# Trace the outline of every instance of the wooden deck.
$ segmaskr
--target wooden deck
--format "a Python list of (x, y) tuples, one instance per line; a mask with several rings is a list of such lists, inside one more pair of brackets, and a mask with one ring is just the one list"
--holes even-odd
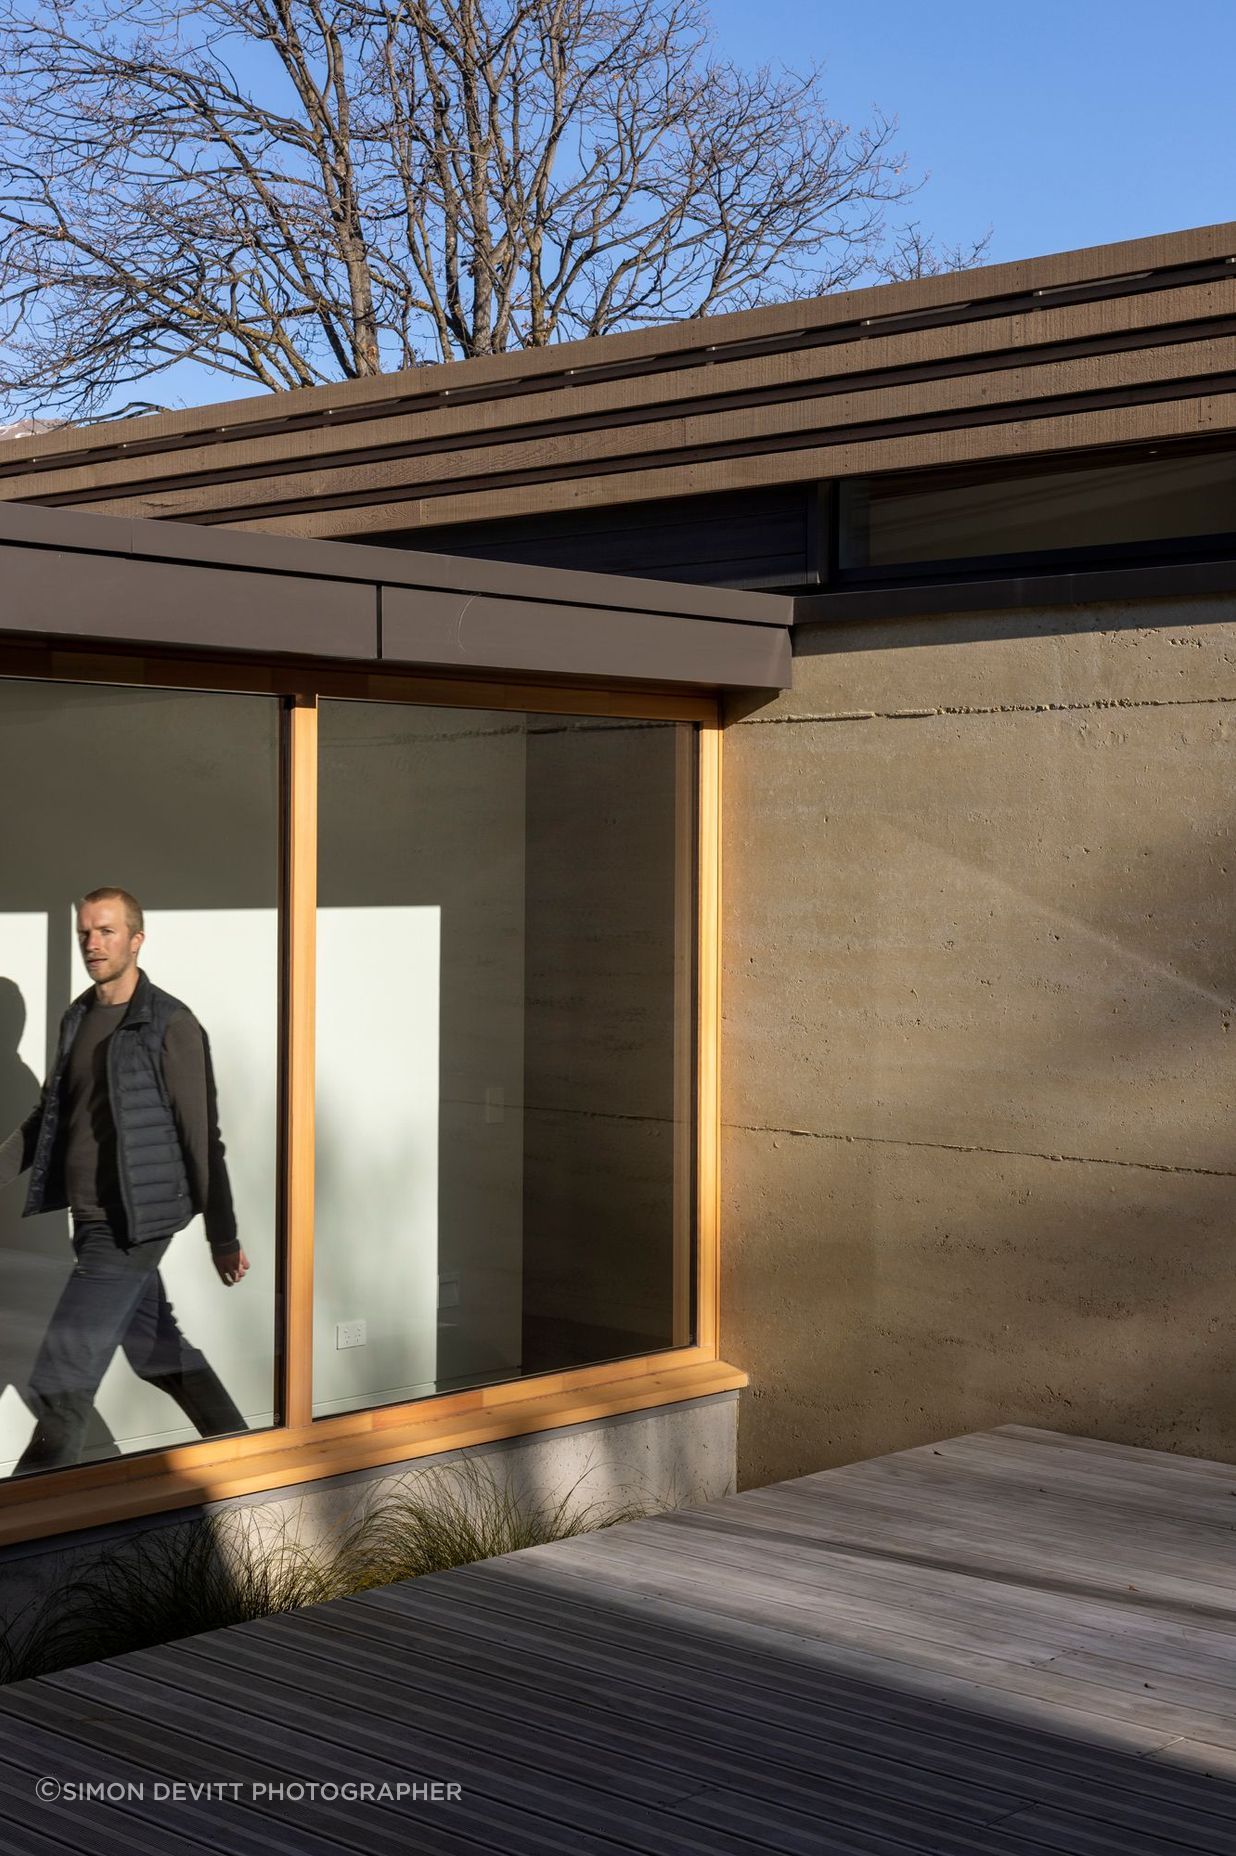
[[(232, 1856), (550, 1855), (901, 1856), (1170, 1856), (1236, 1853), (1236, 1467), (1009, 1426), (774, 1486), (710, 1505), (0, 1690), (0, 1851), (22, 1856), (220, 1851)], [(279, 1787), (433, 1782), (461, 1787), (458, 1798), (297, 1798)], [(37, 1801), (41, 1775), (73, 1787), (98, 1780), (145, 1796)], [(165, 1795), (175, 1780), (216, 1787), (196, 1800)]]

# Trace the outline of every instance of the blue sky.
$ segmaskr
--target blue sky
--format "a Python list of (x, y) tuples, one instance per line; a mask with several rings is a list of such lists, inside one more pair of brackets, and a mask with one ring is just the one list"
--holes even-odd
[(718, 50), (745, 64), (827, 60), (826, 84), (835, 115), (862, 122), (875, 102), (900, 118), (900, 141), (916, 171), (932, 170), (911, 210), (925, 228), (947, 242), (966, 242), (993, 227), (988, 261), (1008, 260), (1236, 218), (1236, 160), (1232, 97), (1236, 82), (1236, 0), (1038, 0), (1034, 6), (998, 0), (881, 0), (866, 6), (819, 6), (808, 0), (711, 0)]

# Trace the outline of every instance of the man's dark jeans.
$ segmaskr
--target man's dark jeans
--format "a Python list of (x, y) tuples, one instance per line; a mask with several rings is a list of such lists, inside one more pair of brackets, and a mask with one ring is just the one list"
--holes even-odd
[(137, 1376), (169, 1393), (203, 1435), (247, 1429), (245, 1419), (205, 1358), (181, 1333), (158, 1268), (172, 1237), (129, 1245), (110, 1223), (92, 1222), (75, 1225), (73, 1236), (76, 1264), (62, 1292), (30, 1376), (27, 1397), (37, 1419), (35, 1432), (13, 1473), (68, 1466), (81, 1460), (95, 1394), (118, 1344)]

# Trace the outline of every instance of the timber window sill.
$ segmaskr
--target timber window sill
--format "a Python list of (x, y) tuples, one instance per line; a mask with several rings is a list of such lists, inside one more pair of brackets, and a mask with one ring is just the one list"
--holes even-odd
[(380, 1408), (301, 1426), (247, 1434), (21, 1479), (5, 1484), (0, 1500), (0, 1546), (70, 1533), (78, 1530), (415, 1459), (444, 1452), (726, 1392), (746, 1386), (747, 1374), (722, 1360), (699, 1357), (699, 1349), (685, 1349), (654, 1362), (636, 1361), (612, 1366), (477, 1389), (423, 1402), (419, 1407)]

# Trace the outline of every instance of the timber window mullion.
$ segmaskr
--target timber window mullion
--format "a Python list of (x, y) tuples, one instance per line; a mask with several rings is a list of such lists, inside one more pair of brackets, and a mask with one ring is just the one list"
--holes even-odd
[(316, 696), (295, 699), (288, 707), (287, 918), (286, 1127), (284, 1195), (286, 1233), (284, 1367), (285, 1381), (284, 1424), (293, 1431), (309, 1425), (312, 1417), (314, 1177), (315, 1146), (315, 1036), (317, 861), (318, 712)]
[(695, 983), (698, 964), (698, 929), (696, 901), (698, 727), (680, 722), (675, 740), (675, 856), (674, 895), (675, 925), (674, 1044), (674, 1209), (672, 1333), (674, 1347), (691, 1345), (698, 1299), (693, 1278), (697, 1188), (695, 1152), (697, 1064), (696, 1053), (698, 1028)]
[(720, 1206), (720, 1102), (719, 1079), (720, 994), (722, 725), (719, 715), (712, 724), (699, 727), (698, 822), (698, 1125), (696, 1143), (697, 1208), (696, 1264), (698, 1289), (695, 1343), (707, 1356), (716, 1357), (718, 1347)]

